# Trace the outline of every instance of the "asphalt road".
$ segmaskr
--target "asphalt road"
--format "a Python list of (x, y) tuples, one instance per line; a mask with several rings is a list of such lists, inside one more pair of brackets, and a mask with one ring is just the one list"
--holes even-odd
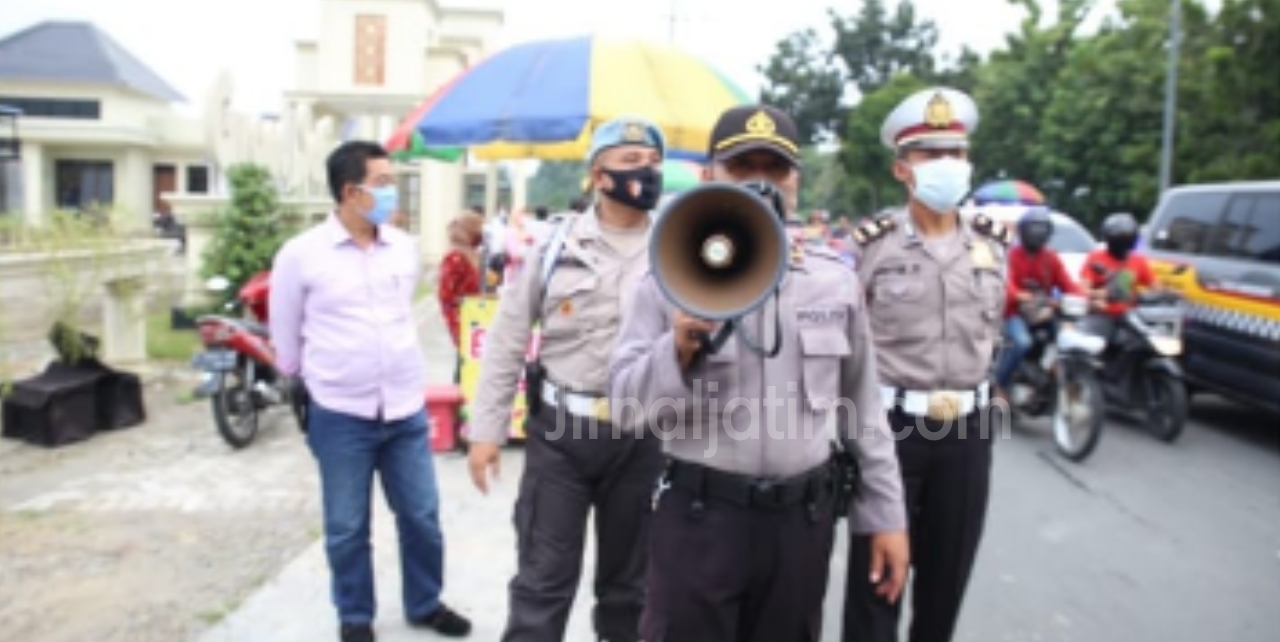
[[(1280, 418), (1263, 415), (1207, 395), (1193, 400), (1191, 422), (1180, 440), (1169, 446), (1121, 419), (1111, 419), (1096, 452), (1083, 464), (1073, 464), (1054, 455), (1046, 422), (1032, 424), (996, 444), (993, 487), (986, 532), (956, 639), (965, 641), (1072, 642), (1275, 642), (1280, 639)], [(834, 562), (823, 640), (839, 640), (846, 550), (842, 538)]]

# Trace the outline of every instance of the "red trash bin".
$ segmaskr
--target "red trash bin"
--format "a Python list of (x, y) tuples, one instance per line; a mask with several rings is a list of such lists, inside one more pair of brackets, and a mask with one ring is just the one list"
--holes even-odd
[(425, 396), (426, 411), (428, 415), (431, 433), (429, 439), (432, 451), (441, 452), (453, 450), (456, 446), (456, 437), (458, 428), (455, 424), (458, 408), (464, 401), (460, 386), (448, 382), (448, 384), (430, 384), (426, 387)]

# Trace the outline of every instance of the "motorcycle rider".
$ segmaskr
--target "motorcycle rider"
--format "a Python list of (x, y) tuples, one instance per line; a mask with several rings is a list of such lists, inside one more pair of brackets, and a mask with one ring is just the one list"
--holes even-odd
[(1010, 250), (1007, 260), (1008, 274), (1004, 329), (1004, 338), (1008, 345), (996, 369), (996, 395), (1005, 400), (1008, 386), (1017, 367), (1031, 347), (1033, 340), (1026, 318), (1020, 313), (1022, 305), (1033, 301), (1037, 292), (1048, 293), (1056, 289), (1063, 294), (1084, 295), (1084, 291), (1068, 274), (1057, 252), (1046, 245), (1053, 232), (1053, 222), (1047, 208), (1037, 207), (1028, 210), (1017, 222), (1019, 244)]
[(1086, 258), (1080, 274), (1081, 284), (1090, 290), (1092, 307), (1102, 314), (1093, 314), (1087, 320), (1090, 332), (1107, 339), (1109, 345), (1115, 319), (1125, 314), (1133, 305), (1141, 291), (1158, 287), (1148, 261), (1134, 250), (1138, 237), (1139, 227), (1135, 218), (1127, 213), (1117, 213), (1107, 217), (1102, 224), (1102, 234), (1106, 247), (1092, 251)]

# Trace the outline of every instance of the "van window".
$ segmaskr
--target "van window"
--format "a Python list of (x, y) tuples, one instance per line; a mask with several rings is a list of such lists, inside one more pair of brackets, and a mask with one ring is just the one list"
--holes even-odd
[(1160, 214), (1152, 241), (1152, 249), (1193, 254), (1205, 253), (1213, 240), (1212, 231), (1221, 218), (1228, 195), (1222, 192), (1182, 192), (1171, 194)]
[(1250, 215), (1249, 225), (1242, 239), (1243, 253), (1247, 256), (1256, 260), (1276, 263), (1280, 263), (1280, 194), (1262, 194), (1257, 196)]

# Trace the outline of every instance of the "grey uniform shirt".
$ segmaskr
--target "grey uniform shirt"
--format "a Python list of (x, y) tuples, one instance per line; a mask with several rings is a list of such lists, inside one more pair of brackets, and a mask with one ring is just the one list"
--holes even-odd
[[(899, 464), (881, 405), (861, 288), (856, 275), (828, 251), (807, 249), (792, 266), (780, 287), (782, 350), (771, 360), (750, 350), (741, 339), (744, 332), (766, 348), (773, 347), (774, 302), (746, 317), (722, 349), (689, 373), (682, 373), (676, 354), (671, 324), (673, 309), (650, 275), (641, 280), (630, 313), (624, 320), (614, 359), (610, 390), (615, 421), (643, 409), (645, 424), (656, 432), (669, 456), (725, 471), (757, 477), (784, 478), (803, 473), (827, 461), (830, 455), (828, 421), (834, 421), (843, 442), (857, 456), (862, 472), (861, 492), (851, 509), (851, 526), (859, 532), (878, 532), (906, 528)], [(630, 429), (641, 429), (635, 420), (625, 422)]]
[(923, 239), (911, 223), (906, 210), (890, 215), (887, 230), (863, 237), (856, 269), (866, 289), (866, 297), (880, 380), (887, 385), (909, 390), (969, 390), (988, 380), (993, 351), (1002, 329), (1007, 273), (1004, 244), (998, 238), (999, 232), (986, 233), (980, 219), (962, 219), (953, 239)]
[(508, 434), (514, 400), (524, 368), (537, 305), (541, 307), (540, 357), (549, 381), (568, 390), (607, 396), (608, 367), (623, 314), (637, 283), (647, 267), (647, 227), (636, 230), (612, 230), (603, 228), (594, 209), (570, 220), (571, 226), (543, 299), (541, 259), (547, 248), (545, 242), (534, 249), (517, 279), (505, 285), (500, 294), (498, 312), (487, 331), (476, 394), (472, 407), (470, 440), (482, 443), (504, 443)]

